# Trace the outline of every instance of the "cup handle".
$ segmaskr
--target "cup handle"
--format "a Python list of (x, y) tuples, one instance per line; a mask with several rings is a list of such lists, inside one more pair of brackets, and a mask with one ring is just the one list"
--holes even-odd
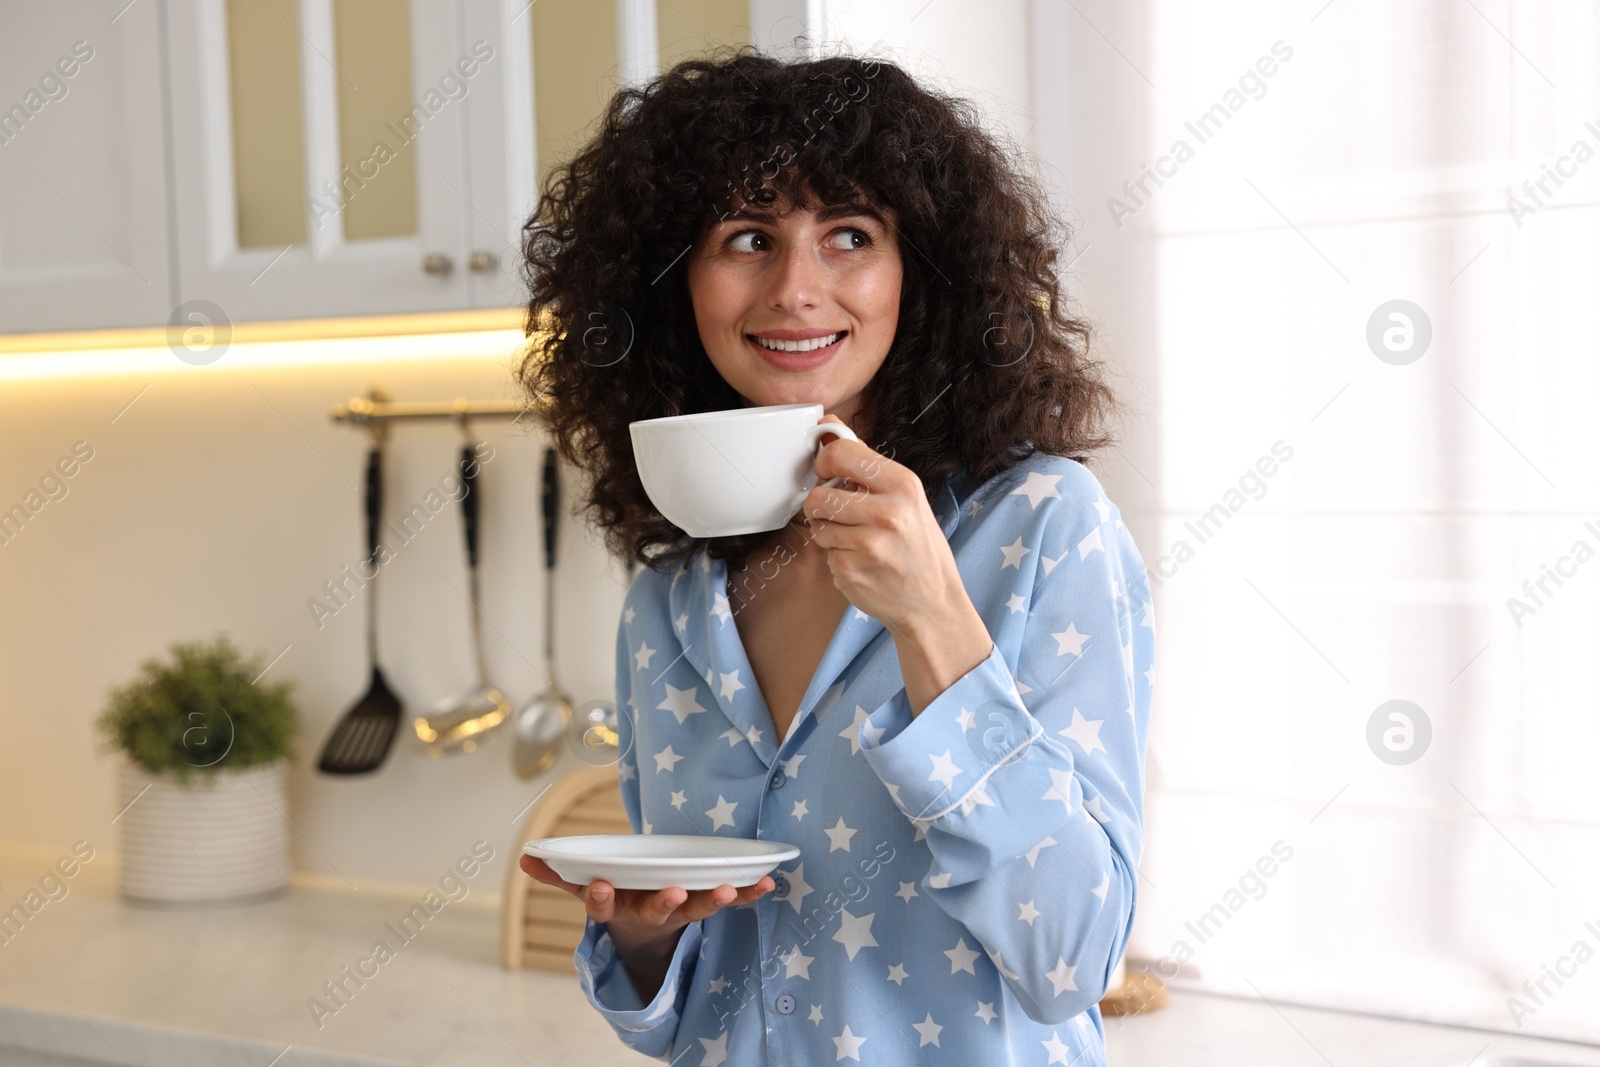
[[(841, 422), (820, 422), (806, 429), (813, 452), (823, 436), (830, 433), (844, 439), (859, 440), (859, 438), (848, 426)], [(843, 485), (847, 479), (841, 475), (824, 482), (824, 487), (837, 488)], [(806, 493), (815, 487), (815, 473), (807, 480)]]

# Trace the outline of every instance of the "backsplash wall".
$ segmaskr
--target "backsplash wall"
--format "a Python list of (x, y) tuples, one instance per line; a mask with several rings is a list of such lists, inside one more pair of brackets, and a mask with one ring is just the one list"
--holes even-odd
[[(227, 355), (213, 365), (160, 372), (0, 381), (0, 508), (26, 501), (39, 510), (0, 547), (0, 711), (0, 840), (63, 847), (81, 839), (115, 852), (114, 757), (102, 753), (92, 726), (110, 688), (137, 676), (133, 664), (165, 653), (171, 642), (228, 633), (245, 652), (278, 659), (266, 677), (294, 680), (303, 729), (290, 784), (295, 868), (345, 884), (426, 884), (480, 837), (497, 851), (484, 887), (497, 889), (525, 806), (550, 780), (580, 765), (569, 753), (542, 777), (523, 783), (511, 774), (509, 737), (501, 734), (476, 753), (435, 761), (418, 755), (403, 732), (378, 772), (343, 780), (313, 769), (327, 731), (367, 685), (364, 626), (371, 593), (354, 579), (365, 551), (360, 494), (369, 436), (329, 418), (330, 407), (381, 383), (395, 400), (515, 399), (508, 359), (463, 358), (415, 362), (233, 367)], [(380, 656), (409, 714), (474, 685), (456, 462), (463, 438), (453, 422), (397, 425), (388, 438), (385, 541), (394, 555), (377, 576)], [(543, 684), (543, 569), (537, 485), (545, 438), (531, 419), (495, 418), (472, 424), (482, 449), (480, 570), (489, 679), (517, 705)], [(613, 638), (627, 574), (571, 512), (579, 487), (575, 473), (563, 466), (565, 512), (560, 530), (556, 638), (559, 678), (575, 703), (613, 696)]]

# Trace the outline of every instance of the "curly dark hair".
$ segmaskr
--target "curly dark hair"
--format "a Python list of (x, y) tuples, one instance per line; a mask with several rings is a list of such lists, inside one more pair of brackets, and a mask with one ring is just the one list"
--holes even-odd
[(547, 174), (536, 210), (523, 226), (523, 277), (529, 288), (525, 333), (532, 340), (516, 374), (542, 412), (561, 456), (589, 476), (587, 511), (603, 530), (609, 552), (651, 566), (684, 565), (703, 549), (735, 571), (775, 533), (693, 539), (660, 514), (648, 499), (635, 466), (628, 423), (668, 415), (737, 408), (748, 404), (720, 375), (700, 344), (681, 256), (708, 228), (740, 203), (866, 202), (893, 212), (903, 267), (898, 327), (890, 350), (861, 399), (871, 447), (918, 473), (932, 500), (963, 467), (976, 486), (1035, 450), (1083, 461), (1114, 440), (1106, 425), (1119, 406), (1089, 352), (1090, 326), (1069, 314), (1056, 267), (1065, 236), (1038, 184), (1010, 159), (969, 102), (930, 91), (893, 63), (851, 55), (787, 62), (747, 47), (682, 62), (643, 87), (623, 88), (612, 97), (592, 138), (568, 162)]

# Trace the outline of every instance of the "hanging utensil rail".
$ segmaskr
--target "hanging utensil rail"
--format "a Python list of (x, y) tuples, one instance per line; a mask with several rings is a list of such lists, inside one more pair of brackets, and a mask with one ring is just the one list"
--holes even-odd
[(460, 396), (451, 401), (429, 402), (394, 402), (354, 396), (349, 401), (334, 406), (330, 413), (332, 420), (356, 426), (371, 426), (409, 420), (512, 417), (514, 422), (525, 415), (537, 419), (541, 416), (536, 406), (520, 401), (470, 401)]

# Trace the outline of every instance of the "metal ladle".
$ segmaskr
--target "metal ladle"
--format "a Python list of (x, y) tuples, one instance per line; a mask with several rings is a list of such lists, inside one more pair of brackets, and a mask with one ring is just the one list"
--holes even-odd
[(466, 693), (441, 703), (430, 714), (413, 719), (413, 728), (427, 755), (437, 757), (456, 752), (473, 753), (486, 735), (511, 717), (511, 704), (502, 692), (488, 684), (483, 648), (478, 575), (478, 543), (479, 493), (476, 485), (479, 463), (464, 411), (458, 411), (456, 417), (466, 441), (460, 456), (461, 477), (464, 489), (461, 504), (469, 573), (472, 634), (478, 685)]
[(553, 447), (547, 447), (544, 456), (541, 487), (541, 506), (544, 528), (545, 582), (545, 665), (547, 684), (518, 710), (513, 720), (513, 770), (519, 779), (531, 779), (551, 766), (559, 755), (559, 746), (572, 718), (572, 705), (556, 680), (554, 656), (554, 585), (556, 577), (557, 524), (560, 516), (560, 490), (557, 452)]

